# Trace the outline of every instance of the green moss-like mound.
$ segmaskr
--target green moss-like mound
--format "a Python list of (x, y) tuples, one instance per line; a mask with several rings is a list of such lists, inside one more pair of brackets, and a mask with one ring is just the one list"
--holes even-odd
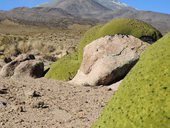
[(62, 58), (56, 62), (51, 66), (49, 71), (48, 72), (45, 76), (47, 78), (62, 80), (69, 80), (73, 78), (76, 73), (78, 69), (80, 64), (77, 58), (78, 58), (77, 55), (77, 53), (74, 53), (74, 54), (67, 56), (66, 56)]
[(79, 47), (79, 59), (82, 59), (83, 49), (86, 45), (99, 38), (108, 35), (122, 34), (127, 35), (132, 35), (137, 38), (148, 37), (150, 37), (154, 40), (152, 41), (156, 41), (163, 36), (162, 35), (157, 29), (156, 29), (150, 25), (142, 21), (137, 20), (133, 19), (123, 18), (119, 18), (121, 19), (114, 19), (111, 21), (102, 26), (103, 25), (99, 25), (95, 27), (94, 27), (86, 33), (84, 37), (81, 41)]
[(64, 58), (54, 63), (51, 68), (45, 76), (47, 78), (51, 78), (59, 80), (68, 80), (74, 76), (79, 68), (80, 65), (83, 57), (83, 49), (86, 45), (99, 38), (107, 35), (124, 34), (128, 35), (132, 35), (138, 38), (145, 37), (152, 37), (155, 41), (161, 37), (162, 36), (160, 32), (150, 25), (138, 20), (122, 18), (123, 19), (115, 19), (108, 23), (104, 25), (98, 25), (92, 28), (88, 31), (85, 34), (83, 38), (80, 42), (77, 52), (73, 55), (68, 57), (64, 57)]
[(109, 102), (102, 113), (102, 114), (92, 127), (93, 128), (170, 128), (170, 33), (151, 46), (146, 50), (136, 65), (130, 72), (124, 80), (122, 84), (120, 85), (119, 89), (113, 97)]

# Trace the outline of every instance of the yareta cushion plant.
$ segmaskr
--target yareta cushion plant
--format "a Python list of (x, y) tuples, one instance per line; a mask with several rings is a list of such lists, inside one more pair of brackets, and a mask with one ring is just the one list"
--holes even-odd
[(87, 31), (82, 39), (79, 44), (77, 52), (76, 52), (71, 55), (69, 55), (59, 60), (52, 65), (50, 69), (45, 76), (46, 78), (50, 78), (60, 80), (68, 80), (73, 78), (77, 72), (81, 63), (83, 54), (83, 49), (86, 45), (99, 38), (108, 35), (123, 34), (128, 35), (132, 35), (138, 38), (149, 37), (151, 37), (153, 41), (159, 40), (158, 39), (162, 36), (160, 32), (156, 29), (150, 25), (144, 22), (138, 20), (123, 18), (119, 19), (114, 19), (111, 21), (103, 25), (98, 25), (92, 28), (88, 31)]
[(108, 103), (104, 109), (101, 115), (98, 119), (93, 125), (92, 128), (170, 128), (170, 33), (164, 37), (148, 48), (141, 57), (137, 64), (135, 66), (125, 78), (120, 86), (118, 90), (112, 98)]

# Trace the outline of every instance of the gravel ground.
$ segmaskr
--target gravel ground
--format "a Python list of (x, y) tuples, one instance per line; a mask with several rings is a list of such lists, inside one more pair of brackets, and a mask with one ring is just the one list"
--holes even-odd
[(25, 79), (8, 79), (0, 78), (0, 128), (89, 128), (99, 115), (108, 100), (110, 99), (114, 92), (109, 89), (105, 87), (90, 87), (71, 85), (67, 83), (53, 80), (49, 80), (44, 78), (38, 79), (33, 79), (29, 78)]

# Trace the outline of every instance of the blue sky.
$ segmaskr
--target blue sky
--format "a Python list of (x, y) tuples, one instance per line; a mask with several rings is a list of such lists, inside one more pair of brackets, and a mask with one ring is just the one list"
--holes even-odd
[(41, 3), (47, 2), (49, 0), (0, 0), (0, 10), (9, 10), (13, 8), (20, 7), (33, 7), (40, 4)]
[[(169, 13), (170, 15), (170, 0), (120, 0), (120, 1), (125, 3), (132, 7), (142, 10), (153, 11), (165, 13)], [(49, 0), (0, 0), (0, 10), (9, 10), (16, 7), (33, 7), (41, 3), (47, 2)]]
[(152, 11), (166, 13), (170, 14), (170, 0), (120, 0), (120, 1), (125, 3), (132, 7), (134, 7), (141, 10)]

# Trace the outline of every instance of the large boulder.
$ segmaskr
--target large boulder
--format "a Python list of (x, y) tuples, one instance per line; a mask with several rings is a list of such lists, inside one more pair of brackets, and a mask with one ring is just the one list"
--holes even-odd
[(0, 71), (5, 64), (6, 64), (3, 59), (0, 59)]
[(84, 49), (84, 53), (82, 62), (77, 74), (73, 79), (73, 80), (69, 82), (80, 85), (89, 85), (93, 86), (100, 85), (106, 85), (111, 84), (120, 80), (126, 75), (135, 64), (139, 58), (141, 53), (150, 45), (132, 36), (120, 35), (116, 35), (114, 36), (106, 36), (98, 39), (87, 45)]
[(139, 61), (122, 82), (118, 90), (112, 98), (107, 104), (98, 120), (93, 124), (92, 128), (170, 128), (170, 33), (151, 46), (143, 53)]
[(43, 62), (34, 60), (30, 60), (25, 61), (21, 63), (15, 68), (13, 77), (17, 78), (20, 77), (28, 77), (39, 78), (43, 76), (44, 70), (44, 66)]
[(45, 76), (46, 78), (50, 78), (60, 80), (69, 80), (73, 78), (77, 72), (79, 68), (82, 61), (83, 55), (83, 50), (86, 45), (99, 38), (108, 35), (122, 34), (127, 35), (132, 35), (137, 38), (139, 38), (150, 43), (152, 43), (157, 40), (162, 36), (160, 32), (156, 29), (150, 25), (144, 22), (138, 20), (123, 18), (119, 19), (114, 19), (111, 21), (103, 25), (98, 25), (92, 28), (88, 31), (86, 32), (84, 36), (80, 42), (79, 46), (77, 51), (71, 55), (65, 56), (65, 57), (58, 60), (52, 65), (50, 69)]
[(20, 55), (12, 61), (3, 66), (0, 72), (0, 76), (3, 77), (32, 77), (38, 78), (43, 76), (44, 69), (44, 65), (43, 62), (35, 60), (35, 59), (34, 55), (31, 55), (23, 54), (21, 55)]
[(0, 76), (3, 77), (9, 77), (13, 76), (15, 68), (20, 64), (18, 61), (13, 61), (3, 66), (0, 72)]

